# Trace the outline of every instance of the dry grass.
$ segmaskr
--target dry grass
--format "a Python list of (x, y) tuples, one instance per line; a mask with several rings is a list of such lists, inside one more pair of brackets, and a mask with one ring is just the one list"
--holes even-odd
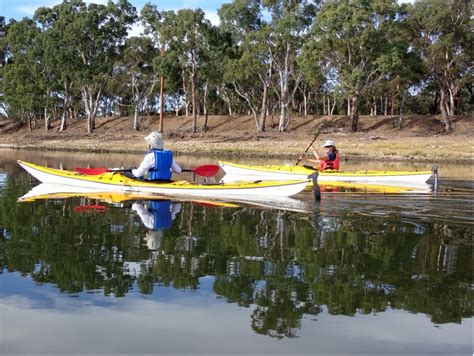
[[(312, 139), (317, 127), (322, 127), (322, 132), (314, 147), (321, 145), (324, 140), (330, 138), (335, 140), (343, 158), (354, 159), (437, 161), (474, 161), (473, 151), (474, 121), (468, 116), (456, 118), (456, 131), (450, 135), (443, 134), (442, 127), (436, 117), (414, 117), (406, 118), (402, 129), (393, 126), (393, 119), (385, 117), (360, 117), (361, 132), (352, 134), (347, 131), (348, 120), (345, 116), (325, 117), (292, 118), (289, 133), (276, 133), (275, 121), (268, 120), (268, 132), (256, 134), (253, 120), (248, 117), (233, 118), (227, 117), (209, 117), (209, 131), (192, 134), (189, 128), (191, 119), (170, 117), (165, 120), (166, 146), (180, 153), (189, 154), (214, 154), (234, 156), (272, 157), (293, 158), (303, 153)], [(147, 118), (142, 120), (142, 128), (138, 133), (130, 129), (131, 121), (128, 117), (99, 119), (96, 132), (90, 135), (85, 132), (85, 122), (73, 122), (66, 132), (60, 133), (54, 128), (47, 133), (41, 129), (30, 132), (25, 128), (20, 128), (9, 122), (1, 122), (0, 146), (41, 150), (65, 150), (99, 152), (141, 152), (146, 148), (142, 137), (152, 130), (156, 130), (157, 119)]]

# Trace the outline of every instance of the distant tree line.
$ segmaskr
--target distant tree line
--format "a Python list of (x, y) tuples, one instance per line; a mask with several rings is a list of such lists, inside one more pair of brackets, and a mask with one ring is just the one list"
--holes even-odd
[[(161, 114), (165, 111), (192, 117), (192, 131), (207, 130), (207, 115), (252, 115), (258, 132), (266, 130), (267, 115), (279, 114), (278, 131), (286, 131), (290, 122), (290, 116), (348, 114), (352, 131), (357, 131), (359, 113), (369, 115), (438, 114), (447, 132), (453, 129), (452, 116), (470, 111), (472, 107), (472, 0), (419, 0), (412, 4), (397, 4), (395, 0), (329, 0), (323, 1), (291, 0), (236, 0), (222, 5), (218, 12), (221, 22), (216, 26), (206, 19), (203, 10), (159, 11), (156, 5), (146, 4), (140, 12), (126, 0), (111, 1), (107, 5), (87, 4), (80, 0), (66, 0), (60, 5), (39, 8), (32, 17), (16, 21), (0, 16), (0, 50), (1, 72), (0, 103), (6, 116), (24, 121), (33, 129), (38, 120), (44, 120), (44, 129), (49, 130), (52, 120), (61, 120), (59, 131), (65, 130), (71, 119), (87, 119), (88, 132), (94, 132), (96, 116), (133, 116), (133, 129), (139, 130), (139, 116)], [(128, 36), (132, 25), (143, 25), (144, 34), (137, 37)], [(204, 122), (198, 127), (197, 115), (205, 116)]]

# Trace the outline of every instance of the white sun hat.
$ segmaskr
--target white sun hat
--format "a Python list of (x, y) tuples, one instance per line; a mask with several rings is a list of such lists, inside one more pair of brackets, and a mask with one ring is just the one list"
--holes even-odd
[(159, 249), (161, 244), (161, 240), (163, 236), (163, 231), (161, 230), (149, 230), (146, 234), (145, 238), (146, 242), (146, 244), (149, 250), (157, 250)]
[(331, 146), (335, 147), (335, 142), (332, 140), (328, 140), (324, 143), (323, 147), (327, 147)]
[(144, 137), (144, 139), (149, 145), (152, 149), (159, 149), (159, 150), (163, 149), (164, 145), (163, 137), (161, 133), (157, 132), (151, 132), (148, 136)]

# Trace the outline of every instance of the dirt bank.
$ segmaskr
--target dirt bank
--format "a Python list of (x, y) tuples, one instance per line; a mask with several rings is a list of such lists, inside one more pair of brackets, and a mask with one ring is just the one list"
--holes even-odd
[[(456, 129), (453, 133), (445, 134), (442, 125), (435, 116), (411, 116), (403, 118), (399, 127), (399, 117), (380, 116), (376, 117), (362, 116), (359, 125), (360, 131), (356, 133), (349, 133), (349, 119), (345, 116), (292, 117), (288, 132), (284, 133), (277, 133), (277, 117), (268, 119), (268, 130), (263, 133), (256, 133), (253, 118), (247, 117), (210, 116), (208, 124), (209, 128), (206, 132), (201, 130), (195, 134), (191, 133), (191, 118), (168, 116), (164, 120), (166, 147), (183, 154), (202, 154), (217, 153), (223, 156), (295, 157), (303, 152), (312, 139), (317, 128), (322, 127), (322, 132), (315, 145), (321, 145), (324, 140), (330, 138), (335, 140), (342, 156), (345, 160), (363, 159), (376, 160), (457, 161), (474, 162), (473, 150), (474, 122), (471, 116), (461, 116), (454, 119)], [(78, 120), (70, 123), (66, 131), (58, 132), (59, 122), (53, 122), (51, 129), (46, 133), (40, 122), (36, 130), (30, 131), (26, 126), (7, 120), (0, 120), (0, 147), (43, 150), (63, 150), (97, 152), (141, 152), (146, 148), (142, 137), (158, 127), (158, 118), (152, 117), (142, 118), (140, 131), (132, 131), (132, 119), (128, 117), (98, 118), (96, 132), (87, 135), (85, 120)], [(200, 116), (198, 124), (202, 125), (204, 119)]]

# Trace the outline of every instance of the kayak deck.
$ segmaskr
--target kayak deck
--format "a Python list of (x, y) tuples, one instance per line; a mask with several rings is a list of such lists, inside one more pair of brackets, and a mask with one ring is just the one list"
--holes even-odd
[[(344, 171), (327, 170), (318, 172), (318, 183), (331, 182), (353, 182), (374, 184), (405, 183), (412, 183), (416, 184), (425, 183), (432, 175), (432, 171), (380, 171), (372, 170), (350, 171)], [(264, 165), (248, 165), (219, 161), (218, 163), (225, 172), (230, 175), (250, 178), (273, 179), (300, 179), (307, 177), (318, 170), (300, 166)]]
[(184, 180), (164, 183), (140, 180), (136, 180), (116, 172), (109, 172), (98, 175), (87, 175), (72, 171), (50, 168), (23, 161), (18, 161), (19, 165), (41, 182), (46, 183), (69, 185), (101, 190), (110, 191), (144, 192), (171, 195), (204, 196), (243, 196), (247, 197), (256, 196), (290, 196), (298, 193), (304, 189), (309, 183), (309, 179), (300, 179), (296, 180), (275, 182), (258, 180), (235, 183), (224, 183), (198, 184)]

